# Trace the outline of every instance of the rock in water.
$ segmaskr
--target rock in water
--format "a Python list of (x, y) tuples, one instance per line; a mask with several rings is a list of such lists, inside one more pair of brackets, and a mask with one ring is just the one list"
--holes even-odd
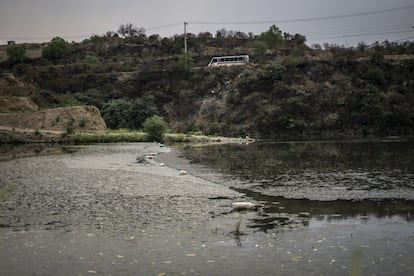
[(251, 210), (256, 210), (257, 208), (258, 207), (254, 204), (250, 202), (233, 202), (232, 205), (233, 211)]

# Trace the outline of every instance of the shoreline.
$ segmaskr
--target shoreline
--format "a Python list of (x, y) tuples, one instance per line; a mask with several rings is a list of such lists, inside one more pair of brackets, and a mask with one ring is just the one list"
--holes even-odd
[[(31, 143), (36, 144), (59, 144), (68, 145), (103, 143), (108, 143), (149, 142), (144, 132), (132, 131), (133, 132), (106, 131), (84, 132), (78, 132), (69, 134), (63, 131), (41, 130), (22, 128), (17, 128), (4, 126), (0, 126), (0, 144), (27, 144)], [(186, 134), (174, 133), (167, 133), (164, 137), (165, 143), (190, 143), (194, 145), (223, 144), (249, 144), (257, 142), (263, 143), (272, 142), (270, 143), (278, 142), (282, 143), (287, 142), (317, 142), (354, 141), (414, 141), (413, 134), (389, 135), (351, 135), (325, 136), (322, 134), (318, 136), (306, 136), (306, 137), (294, 135), (288, 136), (282, 134), (278, 137), (270, 138), (230, 137)]]
[[(144, 132), (119, 132), (115, 131), (85, 132), (80, 132), (69, 134), (63, 131), (38, 130), (32, 129), (0, 126), (0, 144), (8, 144), (45, 143), (68, 144), (86, 144), (101, 143), (132, 142), (149, 142)], [(164, 137), (165, 142), (172, 143), (196, 143), (205, 144), (246, 143), (254, 143), (256, 140), (252, 138), (238, 138), (218, 136), (197, 135), (168, 133)]]

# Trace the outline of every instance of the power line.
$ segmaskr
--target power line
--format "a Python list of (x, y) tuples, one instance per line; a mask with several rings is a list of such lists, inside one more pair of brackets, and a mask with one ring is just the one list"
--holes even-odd
[[(291, 23), (304, 22), (308, 22), (326, 20), (332, 20), (341, 18), (345, 18), (354, 17), (393, 12), (409, 9), (413, 9), (414, 5), (408, 5), (408, 6), (386, 9), (371, 11), (354, 13), (337, 15), (305, 18), (293, 19), (280, 20), (258, 21), (225, 22), (201, 21), (188, 21), (187, 23), (195, 25), (248, 25), (271, 24)], [(55, 36), (45, 36), (43, 37), (0, 37), (0, 39), (5, 40), (37, 40), (50, 39)], [(173, 23), (149, 27), (145, 30), (154, 30), (170, 28), (180, 26), (182, 25), (182, 21), (178, 23)], [(397, 31), (395, 32), (373, 33), (369, 33), (351, 34), (336, 36), (332, 36), (332, 38), (338, 37), (347, 37), (369, 35), (379, 34), (402, 33), (409, 31)], [(91, 36), (95, 34), (84, 34), (82, 35), (61, 35), (61, 37), (68, 38), (86, 38)], [(380, 29), (382, 27), (372, 27), (374, 32), (376, 28)], [(388, 28), (393, 26), (385, 27), (383, 28)]]
[(280, 20), (258, 21), (249, 21), (231, 22), (195, 21), (189, 21), (188, 24), (207, 25), (223, 25), (227, 24), (232, 25), (249, 25), (270, 24), (293, 23), (302, 22), (306, 22), (326, 20), (332, 20), (334, 19), (345, 18), (363, 16), (377, 14), (392, 12), (414, 8), (414, 4), (402, 7), (394, 8), (378, 10), (365, 12), (354, 13), (338, 15), (328, 16), (316, 17), (306, 18), (292, 19)]
[(307, 38), (311, 39), (317, 39), (336, 38), (344, 38), (349, 37), (368, 36), (380, 35), (389, 34), (395, 34), (410, 33), (414, 31), (412, 30), (407, 30), (403, 31), (393, 31), (385, 32), (367, 33), (363, 33), (347, 34), (343, 35), (327, 36), (322, 36), (313, 37), (311, 36)]
[(313, 32), (307, 32), (307, 35), (325, 35), (342, 33), (351, 32), (362, 31), (366, 32), (385, 31), (392, 31), (410, 29), (412, 28), (412, 24), (401, 24), (397, 25), (388, 25), (365, 27), (358, 27), (357, 31), (355, 28), (349, 29), (342, 29), (328, 30)]
[(36, 37), (0, 37), (0, 39), (7, 40), (30, 40), (47, 39), (51, 39), (55, 37), (73, 38), (77, 38), (88, 37), (95, 35), (93, 34), (85, 34), (83, 35), (61, 35)]
[[(32, 36), (27, 36), (29, 37), (0, 37), (0, 39), (5, 40), (49, 40), (57, 36), (40, 36), (36, 37)], [(169, 28), (173, 27), (180, 26), (183, 24), (181, 23), (173, 23), (169, 24), (154, 26), (147, 28), (144, 29), (146, 30), (153, 30)], [(97, 34), (92, 33), (92, 34), (71, 35), (58, 35), (59, 37), (68, 38), (66, 39), (73, 38), (85, 38), (90, 37)]]
[(154, 26), (146, 28), (143, 29), (148, 30), (164, 29), (174, 27), (181, 26), (182, 24), (182, 22), (178, 23), (174, 23), (162, 25)]
[(411, 37), (408, 37), (396, 40), (393, 40), (394, 42), (405, 41), (412, 39), (414, 39), (414, 36), (409, 36)]

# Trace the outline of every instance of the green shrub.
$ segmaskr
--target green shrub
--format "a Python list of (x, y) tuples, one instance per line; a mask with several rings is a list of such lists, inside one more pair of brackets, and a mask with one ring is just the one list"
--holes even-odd
[(26, 59), (26, 54), (25, 56), (26, 50), (24, 47), (16, 45), (12, 45), (14, 46), (9, 46), (7, 49), (8, 61), (10, 65), (13, 65), (23, 61)]
[(70, 94), (58, 94), (60, 95), (56, 95), (55, 98), (59, 103), (56, 105), (60, 107), (75, 106), (81, 105), (83, 104), (72, 95)]
[(151, 117), (146, 119), (143, 125), (143, 129), (146, 133), (149, 140), (153, 140), (158, 142), (162, 142), (163, 141), (164, 135), (167, 131), (168, 130), (168, 126), (167, 124), (162, 117), (155, 115)]
[(379, 67), (374, 65), (375, 66), (370, 66), (364, 75), (364, 78), (370, 82), (372, 84), (376, 85), (380, 85), (384, 83), (385, 79), (385, 75), (383, 70)]
[(79, 123), (79, 127), (84, 128), (86, 125), (86, 120), (83, 118), (82, 118)]
[(65, 128), (66, 132), (66, 134), (73, 134), (74, 132), (74, 125), (73, 127), (74, 120), (72, 117), (67, 123)]
[(54, 37), (51, 41), (42, 51), (42, 57), (45, 58), (49, 60), (55, 60), (63, 58), (68, 56), (72, 51), (72, 46), (63, 39), (58, 37)]
[(94, 65), (100, 64), (100, 60), (97, 56), (91, 55), (87, 55), (85, 58), (85, 63), (90, 64), (96, 64)]

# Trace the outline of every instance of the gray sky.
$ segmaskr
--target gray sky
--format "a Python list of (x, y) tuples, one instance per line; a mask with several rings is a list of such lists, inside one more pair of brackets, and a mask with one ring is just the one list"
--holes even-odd
[[(231, 30), (258, 33), (267, 30), (273, 21), (281, 30), (292, 34), (299, 33), (307, 36), (308, 44), (328, 42), (351, 46), (362, 40), (369, 44), (377, 40), (382, 41), (387, 39), (391, 41), (409, 38), (414, 41), (414, 0), (248, 0), (84, 0), (0, 0), (0, 43), (4, 44), (9, 40), (20, 42), (33, 42), (48, 41), (56, 35), (71, 41), (80, 41), (94, 34), (102, 35), (108, 31), (116, 31), (121, 24), (130, 22), (147, 30), (147, 35), (157, 33), (163, 36), (170, 36), (183, 32), (183, 21), (189, 21), (188, 31), (194, 33), (209, 31), (215, 34), (216, 30), (224, 28)], [(368, 12), (396, 9), (406, 7), (404, 9), (331, 19), (317, 20), (318, 18), (342, 15), (353, 15)], [(295, 22), (285, 22), (296, 19), (314, 19)], [(196, 22), (212, 23), (217, 22), (221, 24), (196, 24)], [(245, 24), (232, 24), (228, 22), (239, 22)], [(260, 24), (249, 24), (258, 22), (267, 21)], [(158, 28), (152, 27), (171, 25)]]

